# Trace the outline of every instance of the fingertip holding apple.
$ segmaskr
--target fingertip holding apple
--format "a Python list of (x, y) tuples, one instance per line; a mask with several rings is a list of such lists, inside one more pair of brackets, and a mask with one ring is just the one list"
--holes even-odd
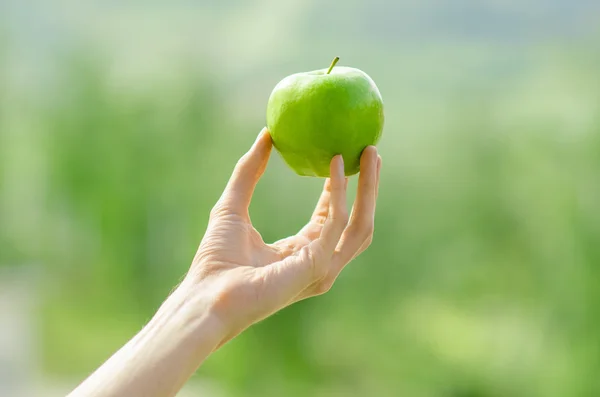
[(334, 175), (340, 179), (344, 177), (345, 175), (345, 164), (342, 154), (337, 154), (339, 155), (336, 155), (331, 159), (329, 168), (330, 170), (330, 175), (333, 179)]
[(359, 172), (361, 155), (367, 146), (375, 146), (381, 137), (384, 123), (383, 101), (380, 92), (372, 79), (364, 72), (356, 68), (336, 66), (340, 57), (336, 57), (328, 68), (308, 72), (292, 74), (279, 82), (272, 91), (267, 106), (267, 126), (270, 133), (273, 145), (290, 168), (301, 176), (330, 177), (330, 163), (335, 155), (342, 154), (345, 175), (350, 176)]

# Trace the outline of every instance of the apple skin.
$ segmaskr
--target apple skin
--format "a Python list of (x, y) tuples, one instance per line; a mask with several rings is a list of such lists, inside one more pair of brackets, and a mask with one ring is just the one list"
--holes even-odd
[(364, 72), (355, 68), (336, 66), (327, 75), (327, 69), (294, 74), (285, 78), (276, 85), (271, 94), (267, 106), (267, 125), (275, 147), (289, 167), (301, 176), (330, 177), (330, 161), (336, 155), (341, 154), (344, 160), (346, 177), (360, 172), (360, 156), (365, 147), (377, 144), (382, 134), (384, 119), (383, 103), (381, 95), (373, 80)]

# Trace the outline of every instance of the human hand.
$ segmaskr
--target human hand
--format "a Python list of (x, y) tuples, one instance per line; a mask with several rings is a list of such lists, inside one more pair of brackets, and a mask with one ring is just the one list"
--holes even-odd
[(188, 273), (181, 284), (163, 304), (148, 324), (69, 395), (73, 397), (122, 397), (157, 397), (174, 396), (187, 380), (210, 353), (249, 326), (292, 303), (327, 291), (346, 264), (368, 247), (372, 237), (381, 158), (374, 147), (367, 147), (362, 153), (357, 197), (349, 218), (346, 207), (346, 181), (342, 156), (335, 156), (330, 163), (331, 177), (327, 180), (311, 220), (298, 234), (267, 245), (251, 224), (248, 209), (255, 186), (266, 167), (272, 146), (269, 132), (264, 128), (250, 150), (238, 163), (221, 198), (212, 210), (208, 228)]
[(361, 157), (357, 197), (349, 217), (346, 204), (347, 179), (345, 175), (342, 155), (335, 156), (330, 164), (331, 177), (327, 179), (313, 214), (308, 224), (295, 235), (270, 244), (265, 243), (257, 230), (252, 226), (248, 209), (256, 184), (266, 168), (272, 146), (271, 138), (267, 130), (263, 129), (252, 147), (238, 162), (221, 197), (211, 212), (207, 230), (188, 273), (180, 287), (191, 300), (201, 303), (199, 310), (209, 310), (222, 327), (222, 339), (219, 346), (229, 340), (254, 323), (295, 302), (328, 291), (344, 267), (370, 245), (373, 233), (375, 208), (378, 189), (381, 158), (373, 146), (366, 147)]

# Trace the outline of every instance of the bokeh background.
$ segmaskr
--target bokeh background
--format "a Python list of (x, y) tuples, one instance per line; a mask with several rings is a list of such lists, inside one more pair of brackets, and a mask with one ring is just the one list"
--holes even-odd
[[(182, 392), (181, 396), (391, 396), (438, 397), (600, 396), (600, 38), (600, 3), (592, 0), (423, 0), (419, 1), (363, 0), (142, 1), (0, 0), (0, 394), (4, 396), (63, 396), (143, 326), (187, 269), (206, 226), (208, 214), (235, 164), (265, 123), (265, 105), (273, 85), (288, 74), (327, 67), (334, 56), (341, 56), (340, 64), (363, 69), (377, 82), (386, 104), (386, 124), (380, 150), (384, 162), (374, 242), (369, 250), (348, 267), (329, 294), (297, 304), (250, 329), (211, 357)], [(275, 153), (251, 205), (253, 220), (267, 242), (295, 233), (309, 217), (323, 181), (295, 176)]]

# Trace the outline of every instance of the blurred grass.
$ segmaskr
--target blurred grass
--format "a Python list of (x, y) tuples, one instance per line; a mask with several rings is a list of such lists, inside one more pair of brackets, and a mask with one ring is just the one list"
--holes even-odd
[[(515, 85), (448, 96), (437, 110), (422, 102), (420, 112), (408, 116), (393, 92), (385, 104), (390, 120), (381, 145), (384, 162), (374, 244), (351, 265), (328, 295), (300, 303), (251, 328), (211, 358), (198, 375), (214, 378), (235, 395), (341, 396), (390, 395), (468, 397), (596, 395), (600, 390), (600, 317), (597, 311), (600, 252), (600, 97), (597, 61), (582, 53), (557, 69), (540, 69)], [(40, 313), (45, 370), (53, 376), (85, 376), (137, 331), (184, 274), (203, 233), (209, 211), (225, 183), (233, 165), (262, 127), (262, 117), (240, 120), (233, 115), (217, 84), (194, 74), (181, 74), (172, 86), (157, 85), (131, 95), (112, 85), (107, 70), (82, 56), (65, 63), (51, 100), (29, 101), (0, 90), (0, 264), (36, 262), (44, 266), (44, 298)], [(295, 232), (310, 213), (322, 181), (295, 177), (275, 154), (253, 202), (252, 217), (267, 242)], [(405, 114), (413, 123), (400, 121)]]

